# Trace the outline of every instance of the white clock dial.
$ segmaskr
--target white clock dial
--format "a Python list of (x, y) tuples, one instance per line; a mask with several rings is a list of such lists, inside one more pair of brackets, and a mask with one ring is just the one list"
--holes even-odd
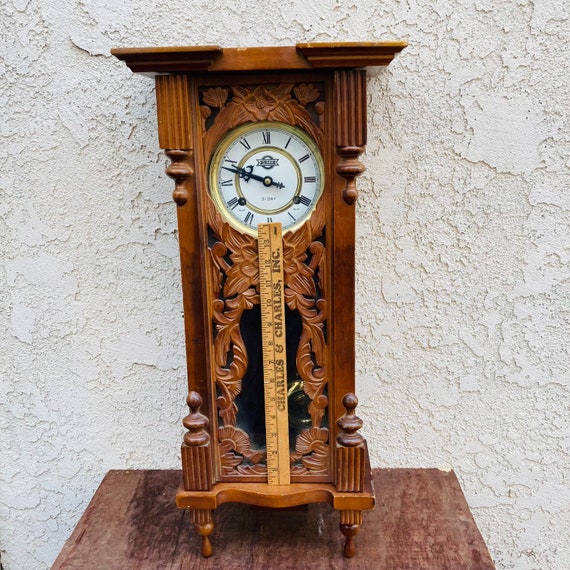
[(324, 170), (322, 158), (315, 142), (302, 130), (281, 122), (260, 122), (245, 124), (229, 132), (215, 150), (209, 168), (209, 184), (210, 192), (220, 212), (235, 228), (256, 236), (258, 223), (281, 222), (283, 231), (294, 230), (307, 220), (321, 195), (324, 183)]

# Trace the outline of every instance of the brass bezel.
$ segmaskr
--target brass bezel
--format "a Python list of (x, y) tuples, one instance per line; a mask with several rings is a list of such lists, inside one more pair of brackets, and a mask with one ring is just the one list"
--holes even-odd
[[(257, 237), (257, 228), (253, 228), (242, 223), (228, 212), (226, 205), (219, 192), (218, 176), (219, 166), (223, 156), (231, 144), (239, 138), (245, 136), (248, 132), (265, 128), (270, 129), (274, 128), (286, 131), (300, 140), (315, 159), (319, 171), (320, 181), (310, 208), (306, 212), (297, 222), (283, 228), (283, 233), (293, 232), (300, 228), (311, 216), (315, 209), (317, 204), (323, 193), (325, 182), (325, 173), (324, 162), (318, 144), (305, 131), (298, 127), (278, 121), (259, 121), (245, 123), (228, 131), (218, 143), (213, 153), (208, 166), (208, 191), (222, 217), (233, 227), (239, 231)], [(256, 211), (256, 207), (251, 210)]]

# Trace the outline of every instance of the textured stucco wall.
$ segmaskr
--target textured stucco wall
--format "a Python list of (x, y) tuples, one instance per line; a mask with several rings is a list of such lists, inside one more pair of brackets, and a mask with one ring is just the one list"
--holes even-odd
[(358, 271), (358, 389), (374, 466), (448, 466), (457, 472), (477, 521), (499, 569), (567, 569), (570, 565), (568, 341), (570, 296), (569, 243), (569, 18), (564, 0), (313, 1), (300, 0), (228, 1), (0, 0), (0, 329), (3, 335), (0, 356), (0, 552), (4, 570), (34, 570), (49, 567), (107, 469), (113, 468), (177, 468), (184, 413), (185, 379), (175, 210), (170, 198), (172, 183), (164, 174), (165, 157), (158, 151), (153, 84), (109, 56), (109, 48), (150, 45), (277, 45), (308, 41), (405, 39), (410, 45), (387, 70), (374, 71), (370, 76), (368, 170), (360, 181)]

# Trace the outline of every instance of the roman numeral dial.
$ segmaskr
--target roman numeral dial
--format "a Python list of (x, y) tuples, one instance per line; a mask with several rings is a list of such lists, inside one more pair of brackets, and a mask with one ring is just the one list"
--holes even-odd
[(309, 218), (322, 192), (324, 184), (324, 170), (322, 157), (316, 143), (302, 129), (280, 122), (263, 121), (256, 123), (248, 123), (232, 130), (218, 143), (208, 169), (209, 192), (222, 216), (238, 230), (253, 235), (257, 235), (257, 224), (270, 220), (281, 223), (284, 231), (294, 231)]

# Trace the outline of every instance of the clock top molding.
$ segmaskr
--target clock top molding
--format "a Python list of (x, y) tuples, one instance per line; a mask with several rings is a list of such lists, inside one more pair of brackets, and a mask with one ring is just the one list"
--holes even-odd
[(264, 47), (244, 47), (224, 48), (216, 45), (210, 46), (184, 46), (164, 47), (118, 48), (112, 50), (113, 55), (124, 62), (133, 72), (151, 75), (159, 74), (200, 72), (289, 71), (316, 69), (351, 69), (372, 66), (387, 66), (398, 53), (407, 46), (405, 41), (384, 42), (299, 43), (294, 46)]

